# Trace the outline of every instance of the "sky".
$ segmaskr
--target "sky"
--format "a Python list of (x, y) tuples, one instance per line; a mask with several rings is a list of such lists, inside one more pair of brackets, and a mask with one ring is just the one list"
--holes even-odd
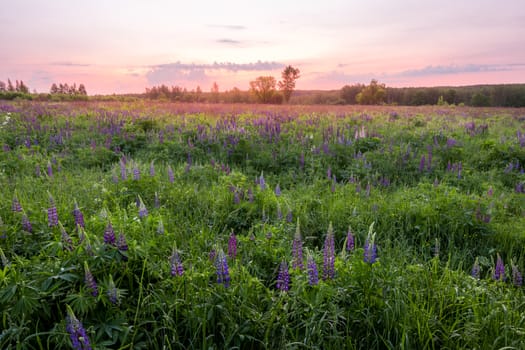
[(394, 87), (427, 86), (456, 86), (480, 84), (525, 83), (525, 5), (523, 0), (360, 0), (264, 0), (184, 1), (166, 0), (0, 0), (0, 81), (21, 80), (32, 90), (48, 92), (52, 83), (85, 84), (88, 94), (141, 93), (145, 88), (162, 84), (209, 91), (215, 81), (221, 91), (237, 88), (247, 91), (250, 81), (260, 76), (273, 75), (278, 81), (283, 68), (290, 64), (302, 71), (295, 88), (320, 90), (339, 89), (346, 84), (369, 83), (372, 78)]

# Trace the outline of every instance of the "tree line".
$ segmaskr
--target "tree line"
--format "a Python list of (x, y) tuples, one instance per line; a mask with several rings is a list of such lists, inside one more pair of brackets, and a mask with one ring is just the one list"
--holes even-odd
[(9, 77), (6, 82), (0, 80), (0, 99), (13, 100), (11, 99), (46, 100), (83, 100), (87, 99), (87, 91), (83, 83), (78, 85), (78, 86), (74, 83), (70, 85), (66, 83), (52, 84), (49, 93), (37, 93), (35, 89), (31, 94), (29, 87), (21, 80), (16, 80), (14, 85)]

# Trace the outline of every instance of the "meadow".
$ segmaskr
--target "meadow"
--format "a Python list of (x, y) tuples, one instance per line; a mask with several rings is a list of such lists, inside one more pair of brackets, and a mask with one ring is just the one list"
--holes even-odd
[(0, 349), (525, 349), (525, 296), (521, 278), (525, 267), (525, 109), (480, 108), (445, 106), (406, 107), (386, 106), (283, 106), (130, 102), (60, 102), (13, 101), (0, 103), (0, 311)]

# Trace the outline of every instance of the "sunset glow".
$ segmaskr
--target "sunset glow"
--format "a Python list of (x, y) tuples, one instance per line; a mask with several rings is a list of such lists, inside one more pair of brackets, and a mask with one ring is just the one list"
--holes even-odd
[(301, 70), (301, 77), (297, 82), (297, 89), (340, 89), (344, 84), (367, 83), (374, 77), (388, 86), (430, 86), (517, 83), (525, 83), (525, 8), (521, 0), (481, 1), (380, 1), (354, 2), (342, 0), (314, 1), (269, 1), (255, 3), (235, 0), (223, 1), (180, 2), (160, 0), (147, 1), (133, 0), (105, 1), (95, 0), (88, 2), (58, 0), (54, 1), (18, 0), (3, 3), (0, 17), (4, 30), (0, 31), (0, 80), (22, 80), (32, 89), (46, 93), (53, 82), (84, 83), (89, 94), (142, 93), (149, 86), (164, 84), (208, 91), (216, 81), (221, 91), (237, 87), (242, 90), (248, 89), (250, 80), (262, 75), (272, 75), (278, 78), (283, 67), (293, 65)]

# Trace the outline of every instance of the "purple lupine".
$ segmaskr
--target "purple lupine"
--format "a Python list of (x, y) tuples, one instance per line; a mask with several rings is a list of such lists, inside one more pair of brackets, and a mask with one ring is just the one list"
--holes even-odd
[(424, 155), (423, 155), (420, 160), (419, 168), (419, 172), (423, 172), (425, 169), (426, 160)]
[(372, 223), (369, 229), (368, 235), (365, 241), (364, 248), (364, 262), (371, 264), (375, 263), (377, 258), (377, 247), (375, 243), (375, 232), (373, 232), (373, 226), (374, 224)]
[(427, 170), (430, 171), (432, 167), (432, 163), (433, 153), (432, 145), (428, 145), (427, 149), (428, 153), (427, 162)]
[(85, 228), (85, 224), (83, 214), (78, 206), (78, 204), (75, 200), (75, 206), (73, 212), (74, 220), (75, 222), (75, 226)]
[(330, 180), (332, 179), (332, 172), (331, 167), (328, 167), (327, 172), (327, 179)]
[(349, 253), (350, 252), (354, 251), (355, 247), (355, 238), (352, 232), (350, 227), (349, 227), (347, 232), (346, 243), (346, 249)]
[(228, 255), (231, 259), (235, 259), (237, 254), (237, 239), (234, 233), (232, 232), (229, 238), (228, 243)]
[(335, 248), (333, 228), (332, 223), (330, 222), (327, 234), (325, 239), (323, 251), (323, 280), (333, 279), (335, 275)]
[(168, 178), (170, 183), (174, 183), (174, 174), (173, 170), (169, 164), (168, 166), (168, 170), (167, 168), (168, 174)]
[(471, 276), (474, 278), (479, 280), (480, 278), (480, 271), (481, 269), (479, 264), (479, 260), (476, 256), (476, 258), (471, 270)]
[(19, 201), (16, 195), (13, 197), (12, 204), (11, 208), (13, 212), (22, 212), (22, 210), (23, 210)]
[(112, 275), (109, 275), (109, 279), (108, 286), (107, 295), (110, 302), (114, 305), (118, 305), (120, 302), (119, 294), (118, 289), (117, 289), (113, 280)]
[(73, 349), (78, 350), (92, 350), (87, 333), (81, 322), (78, 320), (70, 306), (66, 305), (67, 310), (66, 323), (66, 330), (69, 334)]
[(38, 163), (35, 167), (35, 173), (36, 177), (40, 177), (41, 175), (40, 165), (39, 167)]
[(277, 289), (278, 289), (285, 292), (289, 290), (290, 279), (287, 261), (283, 260), (280, 265), (276, 284)]
[(65, 250), (72, 251), (74, 247), (73, 246), (73, 242), (71, 238), (61, 223), (59, 221), (59, 225), (61, 233), (61, 239), (64, 251)]
[(278, 198), (281, 194), (281, 190), (279, 184), (277, 184), (274, 193), (275, 191), (275, 194)]
[(124, 234), (125, 233), (119, 232), (118, 239), (117, 237), (116, 243), (117, 249), (120, 251), (126, 251), (129, 249), (128, 246), (126, 238)]
[(133, 169), (133, 179), (136, 180), (140, 180), (140, 176), (141, 176), (140, 170), (137, 164), (135, 162)]
[(303, 250), (302, 239), (300, 229), (300, 224), (298, 219), (296, 231), (294, 237), (292, 245), (292, 254), (293, 258), (292, 263), (292, 268), (295, 269), (303, 270), (304, 267), (303, 262)]
[(124, 157), (120, 162), (120, 168), (121, 178), (122, 180), (126, 180), (127, 178), (126, 163)]
[(50, 227), (54, 227), (58, 225), (58, 215), (56, 206), (53, 198), (50, 193), (49, 196), (49, 200), (50, 206), (47, 210), (48, 222), (48, 226)]
[(279, 203), (277, 205), (277, 220), (281, 221), (283, 218), (281, 207)]
[(140, 218), (143, 218), (147, 216), (148, 215), (148, 211), (145, 205), (139, 195), (139, 207), (138, 214)]
[(108, 222), (104, 232), (104, 243), (108, 245), (112, 245), (115, 246), (116, 239), (115, 237), (115, 233), (112, 225), (111, 222)]
[(505, 279), (505, 269), (503, 261), (498, 252), (497, 257), (497, 259), (495, 267), (493, 274), (493, 279), (497, 281), (504, 281)]
[(153, 177), (155, 176), (155, 170), (154, 163), (155, 162), (151, 161), (149, 171), (150, 176)]
[(259, 181), (258, 181), (261, 192), (262, 191), (266, 189), (266, 184), (263, 173), (262, 172), (260, 178), (259, 176)]
[(154, 204), (155, 208), (160, 208), (160, 199), (157, 192), (155, 192), (154, 199)]
[(291, 209), (289, 207), (286, 217), (286, 221), (289, 223), (291, 223), (293, 219), (293, 214)]
[(95, 297), (98, 296), (98, 286), (93, 275), (92, 274), (88, 266), (87, 262), (84, 262), (84, 273), (85, 271), (84, 277), (85, 283), (87, 288), (91, 290), (91, 294)]
[(308, 256), (307, 261), (307, 265), (308, 275), (309, 285), (317, 285), (319, 281), (318, 274), (318, 270), (317, 265), (314, 260), (312, 256)]
[(174, 248), (172, 254), (170, 257), (170, 263), (171, 275), (174, 276), (181, 276), (184, 274), (184, 270), (180, 257), (178, 253)]
[(214, 262), (216, 258), (217, 254), (216, 250), (215, 249), (211, 249), (209, 253), (208, 252), (208, 257), (210, 261)]
[(27, 232), (32, 233), (33, 231), (32, 225), (27, 215), (24, 213), (22, 216), (22, 226), (23, 230)]
[(157, 228), (157, 234), (162, 235), (165, 233), (165, 230), (162, 218), (159, 221)]
[(523, 278), (521, 273), (516, 265), (512, 265), (512, 278), (513, 284), (517, 287), (521, 287), (523, 283)]
[(217, 276), (217, 283), (220, 284), (224, 285), (225, 288), (229, 287), (231, 278), (230, 277), (228, 265), (226, 256), (222, 250), (220, 250), (218, 255), (215, 260), (215, 264)]

